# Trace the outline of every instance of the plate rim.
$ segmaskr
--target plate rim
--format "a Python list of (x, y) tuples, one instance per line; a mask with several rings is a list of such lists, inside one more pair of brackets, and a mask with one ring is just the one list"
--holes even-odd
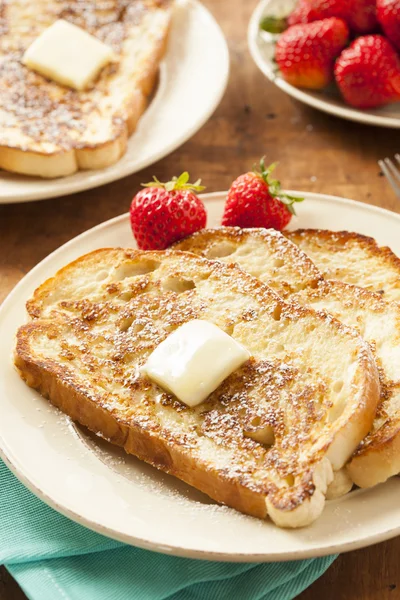
[[(136, 537), (130, 534), (123, 534), (88, 518), (54, 500), (34, 483), (24, 471), (23, 467), (16, 456), (12, 459), (5, 448), (3, 438), (0, 434), (0, 456), (8, 467), (23, 484), (39, 498), (52, 508), (74, 521), (112, 539), (142, 548), (172, 555), (190, 558), (218, 561), (245, 562), (262, 562), (266, 561), (283, 562), (299, 559), (313, 558), (351, 551), (388, 540), (400, 534), (400, 520), (398, 525), (359, 539), (327, 546), (319, 550), (314, 549), (296, 550), (275, 555), (269, 555), (264, 552), (240, 553), (229, 554), (224, 551), (201, 550), (170, 544), (160, 544), (142, 537)], [(77, 244), (83, 237), (95, 235), (100, 231), (129, 220), (129, 213), (125, 213), (103, 222), (89, 229), (62, 245), (47, 256), (25, 275), (9, 293), (0, 307), (0, 319), (9, 306), (19, 294), (19, 290), (26, 282), (27, 278), (32, 276), (56, 255), (62, 253), (70, 247)], [(340, 197), (326, 194), (289, 190), (291, 194), (322, 201), (333, 202), (376, 213), (392, 218), (400, 224), (400, 215), (389, 210)], [(226, 191), (201, 194), (202, 199), (210, 202), (223, 200), (226, 196)]]
[[(30, 177), (26, 176), (26, 182), (21, 181), (21, 185), (25, 185), (29, 190), (22, 195), (17, 197), (8, 195), (0, 196), (0, 204), (15, 204), (52, 199), (67, 195), (71, 195), (103, 186), (137, 173), (164, 158), (172, 153), (190, 139), (206, 124), (221, 102), (228, 84), (230, 73), (230, 55), (226, 38), (222, 29), (211, 11), (199, 0), (182, 0), (178, 3), (180, 7), (184, 6), (186, 10), (198, 10), (203, 12), (214, 26), (221, 45), (220, 64), (220, 85), (215, 90), (214, 98), (207, 111), (171, 143), (160, 149), (145, 161), (130, 169), (128, 163), (125, 169), (114, 172), (107, 172), (107, 168), (98, 170), (77, 171), (77, 173), (86, 173), (84, 181), (72, 181), (64, 188), (62, 184), (66, 182), (66, 178), (61, 177), (42, 181), (48, 183), (48, 189), (42, 192), (34, 191), (29, 193)], [(89, 180), (94, 173), (98, 174), (98, 178), (94, 182)], [(160, 64), (159, 69), (161, 73), (165, 62), (165, 56)], [(11, 173), (17, 177), (25, 178), (24, 174)], [(128, 138), (128, 142), (135, 135), (134, 131)], [(33, 178), (37, 180), (42, 178)]]
[(371, 114), (367, 111), (361, 111), (344, 104), (340, 107), (333, 105), (323, 97), (320, 99), (315, 97), (311, 94), (286, 82), (283, 78), (275, 74), (263, 58), (260, 51), (258, 42), (259, 34), (259, 23), (263, 15), (265, 10), (272, 0), (260, 0), (253, 12), (250, 18), (247, 31), (247, 41), (250, 53), (254, 61), (260, 70), (267, 78), (270, 81), (283, 91), (292, 97), (301, 102), (316, 109), (339, 118), (368, 125), (394, 129), (400, 128), (400, 118), (376, 115)]

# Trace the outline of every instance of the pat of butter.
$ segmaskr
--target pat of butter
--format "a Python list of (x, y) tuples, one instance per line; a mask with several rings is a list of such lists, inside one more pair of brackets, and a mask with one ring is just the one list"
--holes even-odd
[(156, 347), (148, 359), (142, 370), (151, 379), (164, 389), (174, 394), (177, 398), (188, 406), (192, 407), (201, 403), (234, 371), (250, 358), (248, 350), (219, 328), (210, 322), (202, 320), (193, 320), (181, 326)]
[(93, 81), (104, 66), (114, 59), (113, 49), (79, 27), (62, 19), (60, 19), (47, 28), (27, 49), (22, 59), (23, 64), (50, 79), (62, 84), (78, 90), (83, 90)]

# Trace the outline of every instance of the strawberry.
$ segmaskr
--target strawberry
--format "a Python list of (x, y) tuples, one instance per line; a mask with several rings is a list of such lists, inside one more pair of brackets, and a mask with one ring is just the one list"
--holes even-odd
[(381, 25), (384, 32), (389, 40), (400, 50), (400, 0), (377, 0), (377, 12), (378, 20)]
[(288, 18), (288, 25), (304, 24), (323, 19), (334, 17), (341, 18), (345, 21), (348, 15), (347, 5), (349, 0), (299, 0), (295, 8)]
[(343, 19), (355, 33), (363, 34), (371, 32), (375, 30), (377, 26), (376, 7), (376, 0), (300, 0), (295, 9), (288, 18), (288, 24), (293, 25), (301, 23), (308, 23), (319, 20), (334, 17)]
[(333, 79), (334, 62), (348, 42), (349, 32), (347, 25), (342, 19), (330, 18), (311, 23), (291, 26), (279, 38), (276, 45), (275, 58), (283, 78), (294, 86), (312, 89), (322, 89)]
[(283, 194), (280, 189), (280, 182), (271, 178), (271, 174), (277, 164), (274, 164), (266, 169), (263, 157), (260, 162), (260, 170), (246, 173), (238, 177), (232, 184), (228, 193), (221, 225), (228, 226), (237, 226), (245, 228), (260, 227), (276, 229), (280, 231), (286, 227), (295, 213), (293, 204), (304, 199)]
[(174, 177), (169, 183), (162, 183), (154, 176), (154, 182), (142, 184), (145, 188), (137, 193), (133, 199), (130, 208), (130, 219), (132, 231), (139, 248), (145, 250), (163, 250), (173, 243), (205, 227), (207, 218), (205, 208), (203, 203), (194, 192), (202, 191), (201, 180), (196, 181), (193, 185), (189, 183), (189, 174), (185, 172), (178, 178)]
[(335, 78), (346, 103), (358, 108), (372, 108), (395, 102), (400, 100), (400, 60), (391, 44), (382, 35), (368, 35), (356, 39), (349, 48), (343, 51), (336, 63), (335, 70)]

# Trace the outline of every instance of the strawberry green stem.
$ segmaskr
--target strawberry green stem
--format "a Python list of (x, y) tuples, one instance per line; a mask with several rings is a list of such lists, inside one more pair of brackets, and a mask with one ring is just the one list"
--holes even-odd
[(283, 17), (266, 16), (261, 20), (260, 25), (260, 29), (269, 33), (274, 34), (279, 34), (286, 30), (288, 26), (287, 19)]
[(268, 186), (269, 192), (272, 197), (276, 198), (285, 205), (291, 214), (296, 215), (294, 203), (304, 201), (304, 198), (295, 196), (289, 195), (281, 191), (281, 184), (279, 180), (270, 178), (272, 173), (279, 163), (273, 163), (267, 167), (265, 165), (265, 157), (262, 157), (259, 164), (259, 169), (254, 166), (254, 172), (265, 181)]
[(189, 183), (189, 172), (184, 172), (178, 177), (174, 177), (169, 181), (164, 183), (159, 181), (157, 177), (153, 176), (153, 182), (142, 184), (140, 184), (144, 187), (149, 187), (162, 188), (169, 192), (177, 190), (187, 190), (199, 192), (203, 191), (205, 187), (201, 185), (201, 179), (199, 179), (193, 184)]

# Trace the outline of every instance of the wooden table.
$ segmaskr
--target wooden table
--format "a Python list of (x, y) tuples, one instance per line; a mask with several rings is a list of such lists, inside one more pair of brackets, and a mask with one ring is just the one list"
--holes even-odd
[[(202, 176), (209, 192), (228, 188), (233, 178), (250, 168), (264, 153), (269, 161), (280, 161), (279, 175), (286, 188), (339, 195), (399, 212), (400, 205), (379, 170), (376, 160), (400, 151), (399, 131), (368, 127), (330, 117), (293, 101), (267, 81), (252, 62), (246, 43), (246, 26), (256, 0), (205, 0), (206, 4), (218, 19), (229, 41), (231, 57), (231, 77), (225, 97), (214, 115), (198, 134), (171, 155), (143, 172), (95, 190), (53, 200), (0, 207), (0, 302), (25, 273), (49, 253), (68, 240), (96, 224), (127, 211), (131, 199), (141, 182), (150, 180), (154, 173), (162, 180), (187, 169), (194, 179)], [(300, 596), (300, 600), (400, 600), (400, 538), (389, 542), (341, 556), (324, 576)], [(25, 596), (3, 567), (0, 571), (0, 600), (22, 600)]]

